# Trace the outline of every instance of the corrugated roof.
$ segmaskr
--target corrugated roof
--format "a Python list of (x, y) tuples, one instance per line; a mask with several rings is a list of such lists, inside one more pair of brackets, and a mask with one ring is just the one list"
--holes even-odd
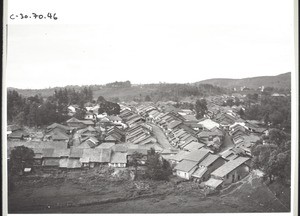
[(97, 148), (102, 149), (110, 149), (115, 145), (117, 144), (113, 143), (105, 142), (107, 143), (102, 143), (98, 146), (95, 148), (99, 149)]
[(202, 176), (206, 173), (207, 169), (207, 167), (200, 167), (191, 175), (194, 177), (198, 178), (202, 178)]
[(213, 154), (209, 154), (202, 162), (201, 161), (199, 165), (207, 167), (211, 165), (213, 163), (219, 158), (221, 157), (218, 155)]
[(210, 152), (209, 150), (205, 149), (202, 148), (202, 149), (197, 150), (190, 153), (185, 156), (184, 159), (187, 160), (198, 162), (203, 160)]
[(179, 170), (185, 172), (189, 172), (196, 166), (198, 162), (187, 160), (183, 160), (177, 164), (174, 168), (175, 170)]
[(213, 172), (212, 175), (222, 177), (226, 176), (229, 173), (238, 167), (243, 164), (247, 161), (251, 159), (250, 158), (242, 157), (238, 157), (237, 159), (231, 160), (220, 167)]

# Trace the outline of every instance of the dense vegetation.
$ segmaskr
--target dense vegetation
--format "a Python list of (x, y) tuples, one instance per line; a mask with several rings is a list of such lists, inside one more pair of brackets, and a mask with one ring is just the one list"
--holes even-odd
[(22, 126), (24, 125), (32, 127), (47, 125), (55, 122), (59, 123), (65, 121), (68, 117), (68, 106), (73, 103), (79, 104), (80, 107), (83, 107), (86, 102), (91, 102), (93, 98), (93, 94), (91, 88), (85, 88), (80, 91), (76, 91), (73, 89), (68, 89), (64, 88), (66, 89), (55, 90), (54, 94), (45, 99), (38, 95), (31, 97), (26, 98), (22, 96), (16, 91), (8, 91), (7, 96), (7, 113), (8, 123), (13, 123)]
[(285, 183), (289, 183), (291, 178), (291, 140), (290, 135), (278, 129), (271, 129), (268, 136), (265, 136), (260, 140), (252, 147), (252, 151), (253, 157), (252, 162), (253, 168), (258, 168), (264, 171), (266, 177), (268, 177), (270, 182), (277, 179)]
[(272, 127), (281, 128), (285, 130), (286, 132), (290, 132), (291, 126), (291, 97), (272, 97), (269, 95), (261, 95), (261, 99), (257, 96), (253, 96), (248, 96), (248, 101), (256, 103), (249, 105), (246, 109), (245, 114), (245, 118), (247, 119), (263, 121), (267, 125), (271, 125)]

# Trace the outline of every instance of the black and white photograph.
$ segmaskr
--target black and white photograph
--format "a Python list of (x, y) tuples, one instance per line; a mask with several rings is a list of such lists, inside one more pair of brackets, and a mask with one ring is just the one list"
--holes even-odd
[(298, 76), (295, 53), (295, 4), (293, 0), (151, 0), (90, 0), (86, 1), (8, 0), (6, 13), (3, 87), (2, 158), (4, 182), (3, 186), (6, 214), (134, 214), (193, 213), (202, 214), (255, 213), (295, 215), (296, 203), (298, 154)]

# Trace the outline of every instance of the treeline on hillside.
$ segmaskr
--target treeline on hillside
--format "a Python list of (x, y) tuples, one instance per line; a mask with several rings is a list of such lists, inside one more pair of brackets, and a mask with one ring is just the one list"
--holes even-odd
[(114, 81), (116, 82), (106, 84), (106, 87), (119, 88), (124, 88), (131, 87), (131, 82), (129, 81), (122, 82)]
[(244, 114), (244, 118), (246, 119), (263, 121), (265, 124), (269, 124), (273, 127), (281, 128), (288, 132), (290, 131), (291, 127), (291, 98), (289, 97), (272, 97), (268, 95), (262, 95), (260, 100), (258, 97), (250, 97), (253, 103), (254, 102), (258, 102), (247, 107), (245, 112)]
[(22, 126), (24, 125), (32, 127), (33, 126), (38, 126), (47, 125), (55, 122), (59, 123), (65, 121), (68, 117), (68, 105), (75, 103), (83, 108), (84, 104), (88, 102), (92, 102), (93, 98), (93, 91), (89, 88), (86, 87), (80, 91), (76, 91), (73, 89), (60, 89), (55, 91), (53, 95), (45, 99), (37, 95), (29, 97), (24, 97), (14, 90), (8, 91), (7, 96), (7, 113), (8, 123), (13, 123)]
[[(217, 95), (227, 93), (230, 91), (224, 88), (219, 87), (208, 84), (200, 84), (196, 85), (192, 84), (170, 84), (166, 83), (154, 84), (146, 84), (142, 85), (134, 86), (129, 81), (121, 82), (116, 81), (105, 85), (76, 86), (67, 86), (64, 88), (54, 88), (35, 90), (25, 89), (16, 89), (19, 93), (27, 97), (32, 96), (39, 94), (43, 97), (46, 98), (54, 94), (54, 92), (66, 89), (69, 91), (73, 91), (80, 92), (86, 89), (91, 89), (93, 92), (97, 90), (97, 96), (101, 95), (105, 95), (109, 99), (114, 99), (111, 101), (117, 102), (126, 100), (127, 101), (131, 101), (133, 100), (137, 102), (148, 101), (167, 101), (171, 100), (174, 101), (178, 101), (187, 97), (202, 97), (212, 95)], [(122, 96), (116, 97), (115, 92), (109, 90), (113, 88), (122, 91), (122, 89), (127, 89)], [(147, 94), (149, 96), (146, 98)]]
[[(188, 97), (203, 97), (211, 95), (216, 95), (223, 94), (227, 92), (226, 89), (218, 87), (208, 84), (193, 85), (191, 84), (149, 84), (144, 86), (150, 88), (155, 88), (155, 90), (154, 91), (150, 93), (149, 97), (154, 101), (169, 101), (167, 100), (177, 101), (177, 102), (181, 99)], [(147, 98), (148, 100), (149, 102), (149, 98)]]

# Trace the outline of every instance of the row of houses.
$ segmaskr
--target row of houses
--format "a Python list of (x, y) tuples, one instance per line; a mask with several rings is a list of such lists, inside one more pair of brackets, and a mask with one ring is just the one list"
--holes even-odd
[[(51, 168), (66, 168), (70, 169), (91, 168), (101, 165), (107, 165), (113, 167), (127, 167), (132, 159), (132, 155), (137, 152), (143, 155), (143, 157), (139, 159), (141, 165), (144, 165), (147, 159), (147, 155), (150, 148), (156, 148), (152, 145), (141, 146), (130, 143), (117, 144), (111, 143), (103, 143), (99, 145), (92, 148), (89, 146), (84, 147), (80, 146), (68, 148), (65, 142), (47, 142), (43, 141), (39, 142), (31, 141), (24, 142), (8, 142), (8, 161), (10, 158), (10, 152), (14, 147), (22, 145), (32, 149), (34, 152), (34, 166), (38, 167)], [(159, 148), (158, 151), (162, 151)]]

